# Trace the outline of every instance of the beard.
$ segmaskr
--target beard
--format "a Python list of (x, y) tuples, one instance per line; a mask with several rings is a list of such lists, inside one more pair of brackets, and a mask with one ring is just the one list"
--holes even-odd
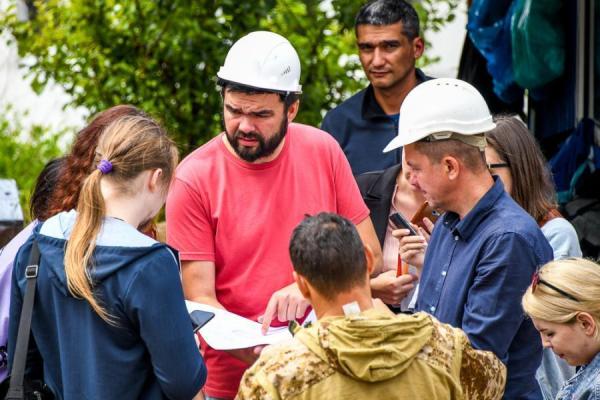
[[(287, 132), (288, 124), (287, 114), (283, 118), (278, 131), (268, 139), (265, 140), (262, 135), (254, 131), (248, 132), (244, 132), (237, 130), (232, 134), (226, 131), (227, 138), (237, 155), (242, 159), (248, 162), (253, 162), (259, 159), (272, 155), (284, 139)], [(255, 148), (251, 148), (244, 146), (239, 143), (240, 138), (256, 140), (257, 144)]]

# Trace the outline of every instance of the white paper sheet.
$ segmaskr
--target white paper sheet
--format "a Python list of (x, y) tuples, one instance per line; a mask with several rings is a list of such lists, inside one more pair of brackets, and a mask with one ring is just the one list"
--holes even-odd
[(214, 349), (219, 350), (227, 350), (253, 347), (259, 345), (268, 345), (290, 340), (292, 336), (287, 327), (270, 328), (265, 336), (262, 334), (261, 329), (262, 325), (258, 323), (222, 309), (199, 303), (186, 301), (186, 305), (189, 313), (196, 310), (212, 312), (216, 315), (206, 324), (199, 331), (204, 340)]

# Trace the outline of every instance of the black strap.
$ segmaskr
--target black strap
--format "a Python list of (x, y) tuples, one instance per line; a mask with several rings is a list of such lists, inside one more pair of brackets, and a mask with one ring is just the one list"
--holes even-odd
[(29, 264), (26, 268), (25, 273), (27, 280), (27, 284), (21, 311), (14, 357), (11, 371), (10, 384), (6, 399), (24, 399), (24, 394), (23, 381), (28, 349), (32, 316), (35, 294), (35, 290), (40, 259), (40, 254), (37, 242), (38, 241), (34, 240), (32, 246), (29, 260)]

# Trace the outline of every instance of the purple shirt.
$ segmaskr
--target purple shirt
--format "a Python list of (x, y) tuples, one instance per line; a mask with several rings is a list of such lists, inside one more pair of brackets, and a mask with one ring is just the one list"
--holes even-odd
[(7, 353), (8, 331), (9, 315), (11, 280), (14, 259), (19, 249), (27, 240), (38, 223), (35, 219), (17, 235), (4, 247), (0, 251), (0, 381), (4, 380), (8, 374), (7, 364), (8, 362)]

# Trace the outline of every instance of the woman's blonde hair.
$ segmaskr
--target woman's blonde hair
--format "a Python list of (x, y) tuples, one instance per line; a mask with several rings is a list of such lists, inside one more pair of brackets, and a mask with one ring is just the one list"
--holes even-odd
[[(539, 271), (539, 280), (534, 291), (532, 283), (526, 291), (522, 300), (522, 304), (525, 311), (530, 317), (556, 323), (572, 323), (579, 312), (588, 312), (600, 327), (600, 265), (584, 258), (568, 258), (550, 262), (544, 265)], [(555, 291), (551, 286), (560, 289)], [(600, 335), (597, 329), (596, 336)], [(568, 296), (559, 291), (565, 292)]]
[[(96, 238), (100, 230), (106, 210), (100, 183), (105, 178), (120, 192), (124, 194), (133, 193), (137, 188), (131, 186), (132, 181), (141, 173), (148, 170), (162, 169), (161, 181), (163, 190), (167, 190), (178, 162), (178, 153), (175, 144), (169, 139), (161, 126), (151, 118), (144, 116), (125, 116), (117, 119), (107, 126), (98, 143), (94, 169), (84, 181), (77, 205), (77, 217), (66, 247), (65, 258), (65, 271), (69, 290), (73, 296), (86, 300), (97, 314), (109, 323), (113, 322), (109, 314), (94, 295), (94, 284), (91, 272), (93, 265), (93, 253), (96, 246)], [(108, 172), (95, 167), (102, 161), (111, 163), (112, 169)]]

